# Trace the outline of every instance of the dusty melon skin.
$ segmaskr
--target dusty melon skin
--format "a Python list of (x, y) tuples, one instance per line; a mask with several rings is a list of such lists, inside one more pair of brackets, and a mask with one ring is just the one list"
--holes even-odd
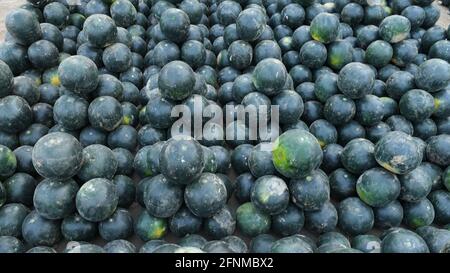
[(183, 192), (181, 187), (175, 184), (170, 183), (163, 175), (158, 175), (150, 179), (151, 180), (145, 188), (144, 193), (144, 201), (147, 211), (153, 215), (157, 217), (167, 218), (175, 214), (179, 209), (182, 205), (183, 201)]
[(50, 133), (39, 140), (34, 147), (32, 154), (33, 165), (38, 173), (44, 177), (62, 180), (68, 179), (76, 175), (81, 168), (83, 163), (83, 150), (81, 145), (76, 138), (66, 133), (61, 133)]
[(279, 136), (275, 143), (272, 153), (272, 159), (275, 167), (280, 173), (289, 178), (304, 177), (320, 166), (323, 158), (323, 153), (319, 143), (315, 137), (310, 133), (306, 131), (298, 129), (290, 130)]
[(411, 136), (399, 131), (395, 131), (387, 134), (376, 143), (374, 153), (376, 161), (385, 169), (396, 174), (405, 174), (416, 168), (422, 162), (422, 155), (418, 146)]
[(76, 196), (76, 207), (79, 214), (85, 219), (92, 222), (99, 222), (104, 220), (111, 216), (117, 208), (118, 198), (114, 184), (110, 180), (103, 178), (95, 178), (88, 181), (81, 187)]
[(44, 181), (40, 182), (36, 188), (34, 195), (33, 202), (35, 208), (39, 214), (49, 219), (62, 219), (69, 215), (75, 211), (75, 197), (79, 188), (78, 184), (73, 180), (71, 179), (67, 181), (60, 181), (49, 179), (45, 179)]
[(33, 120), (33, 115), (32, 110), (28, 102), (23, 98), (19, 96), (13, 95), (9, 95), (0, 100), (0, 112), (5, 114), (0, 117), (0, 126), (3, 132), (14, 134), (18, 133), (26, 129), (32, 124)]
[(86, 37), (89, 43), (100, 48), (103, 48), (110, 45), (116, 41), (118, 34), (117, 28), (113, 20), (108, 16), (101, 14), (96, 14), (87, 18), (84, 24), (84, 30), (86, 34)]
[(20, 240), (15, 237), (11, 236), (0, 236), (0, 252), (3, 253), (23, 253), (25, 250), (25, 246)]
[(337, 84), (340, 91), (345, 95), (353, 99), (359, 99), (370, 93), (374, 84), (375, 80), (375, 74), (369, 66), (365, 64), (356, 62), (353, 62), (346, 65), (340, 70)]
[(282, 179), (272, 175), (267, 175), (261, 177), (256, 180), (251, 193), (251, 199), (254, 205), (259, 209), (266, 213), (274, 215), (281, 213), (288, 206), (289, 202), (289, 190), (287, 185)]
[(408, 35), (411, 29), (411, 24), (409, 20), (405, 17), (400, 15), (392, 15), (385, 18), (380, 24), (379, 29), (379, 33), (382, 39), (390, 43), (397, 43), (405, 39)]
[(60, 64), (58, 69), (58, 73), (62, 86), (76, 93), (87, 94), (95, 90), (98, 84), (98, 69), (93, 61), (86, 57), (76, 55), (78, 56), (73, 56), (66, 59)]

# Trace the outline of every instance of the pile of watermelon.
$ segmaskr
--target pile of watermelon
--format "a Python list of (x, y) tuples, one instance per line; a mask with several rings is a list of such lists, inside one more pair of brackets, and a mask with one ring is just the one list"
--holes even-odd
[[(30, 0), (25, 4), (5, 17), (7, 35), (0, 49), (0, 252), (67, 253), (313, 253), (403, 253), (450, 252), (450, 40), (450, 30), (438, 25), (439, 9), (428, 0), (143, 0)], [(203, 128), (201, 136), (190, 130), (173, 131), (179, 119), (172, 113), (181, 106), (189, 110), (184, 118)], [(259, 110), (255, 120), (242, 119), (227, 110), (244, 106)], [(267, 124), (270, 130), (253, 137), (250, 130), (256, 125)], [(228, 113), (217, 119), (206, 118), (211, 107)], [(277, 109), (277, 123), (273, 118), (273, 112)], [(231, 122), (221, 121), (231, 115)]]

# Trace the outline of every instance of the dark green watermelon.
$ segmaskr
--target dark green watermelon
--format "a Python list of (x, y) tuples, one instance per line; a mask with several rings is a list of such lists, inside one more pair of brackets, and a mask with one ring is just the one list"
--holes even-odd
[(25, 46), (29, 46), (30, 45), (41, 38), (42, 34), (38, 19), (29, 11), (24, 9), (16, 9), (9, 13), (6, 17), (5, 22), (6, 28), (8, 31), (14, 38), (17, 42)]
[(183, 198), (183, 194), (182, 190), (179, 186), (171, 184), (163, 175), (159, 175), (152, 178), (148, 183), (144, 190), (144, 194), (143, 199), (148, 212), (152, 215), (157, 217), (166, 218), (171, 216), (175, 214), (182, 205)]
[(324, 172), (320, 170), (316, 170), (309, 175), (305, 177), (291, 180), (289, 187), (292, 197), (294, 204), (306, 211), (312, 211), (317, 210), (321, 208), (325, 202), (329, 201), (330, 197), (330, 191), (328, 178)]
[(12, 90), (14, 81), (12, 72), (8, 65), (4, 62), (0, 60), (0, 98), (6, 97), (12, 93)]
[(98, 228), (100, 237), (109, 242), (114, 240), (125, 239), (129, 237), (133, 234), (133, 218), (128, 210), (119, 208), (108, 218), (104, 220), (98, 224)]
[(142, 148), (136, 153), (134, 161), (133, 166), (138, 175), (142, 177), (154, 176), (160, 173), (160, 156), (161, 150), (165, 142), (158, 142), (150, 146), (146, 146)]
[(425, 241), (417, 234), (411, 231), (401, 228), (391, 231), (385, 236), (381, 242), (381, 252), (386, 253), (429, 253), (428, 247)]
[(388, 229), (394, 227), (398, 227), (401, 223), (403, 219), (404, 214), (402, 205), (398, 201), (394, 201), (383, 207), (375, 208), (374, 207), (375, 225), (375, 226), (380, 228), (383, 229)]
[(108, 253), (135, 253), (137, 252), (136, 247), (134, 244), (128, 241), (121, 239), (117, 239), (119, 240), (114, 240), (108, 243), (103, 247), (107, 254)]
[(225, 186), (223, 182), (217, 175), (210, 173), (203, 173), (199, 178), (192, 183), (187, 186), (185, 190), (184, 197), (186, 204), (191, 211), (197, 216), (202, 217), (207, 217), (211, 216), (217, 212), (225, 205), (227, 197), (227, 191)]
[(57, 253), (57, 251), (53, 248), (45, 246), (36, 246), (38, 247), (34, 247), (26, 251), (28, 252), (25, 253), (40, 253), (38, 254), (44, 253), (48, 254), (53, 253)]
[(159, 74), (158, 82), (158, 86), (161, 92), (162, 96), (168, 99), (178, 100), (182, 100), (190, 96), (195, 83), (195, 75), (192, 69), (186, 63), (179, 61), (173, 61), (164, 66), (161, 70)]
[(65, 128), (69, 130), (77, 130), (82, 128), (86, 126), (88, 118), (88, 107), (89, 105), (87, 101), (81, 97), (74, 95), (64, 95), (56, 100), (53, 108), (53, 112), (54, 120), (59, 124)]
[(163, 98), (159, 95), (152, 100), (150, 100), (145, 108), (143, 108), (145, 112), (144, 115), (145, 117), (152, 126), (159, 129), (166, 129), (170, 127), (174, 121), (174, 119), (171, 115), (172, 110), (175, 105), (173, 101)]
[(56, 244), (61, 240), (60, 221), (56, 220), (49, 220), (40, 216), (38, 212), (34, 210), (27, 215), (24, 220), (22, 226), (22, 235), (25, 241), (29, 244), (33, 246), (52, 246)]
[(187, 38), (189, 30), (190, 21), (188, 16), (183, 10), (173, 8), (169, 8), (162, 13), (160, 21), (160, 25), (162, 33), (170, 40), (174, 42), (181, 43)]
[(0, 236), (8, 236), (21, 237), (22, 233), (21, 229), (24, 218), (28, 215), (30, 211), (25, 205), (18, 203), (10, 203), (6, 204), (0, 208)]
[[(345, 41), (335, 41), (328, 45), (327, 54), (327, 65), (331, 68), (335, 70), (339, 70), (347, 64), (351, 62), (353, 57), (353, 48), (351, 44), (349, 42)], [(367, 57), (367, 52), (366, 55)]]
[(36, 174), (36, 170), (34, 168), (32, 158), (33, 147), (25, 145), (21, 146), (14, 150), (14, 154), (16, 155), (17, 162), (17, 166), (16, 171), (26, 173), (33, 175)]
[(137, 145), (137, 133), (136, 129), (132, 126), (128, 125), (121, 125), (118, 127), (108, 135), (107, 142), (109, 147), (114, 148), (112, 149), (119, 148), (123, 148), (127, 149), (131, 151), (134, 151)]
[(38, 141), (34, 147), (32, 155), (33, 164), (38, 173), (47, 178), (62, 179), (67, 179), (75, 175), (81, 168), (83, 161), (82, 148), (77, 139), (70, 135), (65, 133), (52, 133), (45, 136)]
[(50, 179), (46, 179), (39, 183), (34, 193), (33, 203), (36, 210), (40, 215), (48, 219), (62, 219), (71, 214), (75, 211), (75, 198), (79, 188), (77, 184), (74, 180), (60, 181)]
[(365, 253), (379, 253), (381, 249), (381, 241), (377, 236), (373, 235), (359, 235), (353, 238), (351, 243), (353, 248), (357, 249)]
[(337, 87), (337, 85), (338, 75), (334, 73), (323, 73), (316, 77), (314, 93), (317, 99), (323, 103), (330, 97), (333, 95), (337, 94), (339, 91)]
[(450, 65), (446, 61), (439, 59), (429, 59), (420, 65), (417, 73), (415, 76), (415, 82), (418, 87), (426, 91), (431, 92), (436, 92), (445, 87), (449, 83), (450, 79)]
[(321, 147), (322, 148), (323, 148), (328, 145), (331, 144), (337, 143), (338, 135), (336, 128), (330, 123), (326, 120), (322, 119), (319, 119), (315, 121), (310, 125), (309, 130), (317, 139)]
[(110, 9), (111, 16), (114, 20), (117, 25), (121, 27), (128, 27), (132, 25), (136, 22), (137, 11), (134, 5), (129, 1), (123, 0), (119, 0), (121, 1), (114, 1), (111, 6)]
[(237, 225), (240, 231), (245, 235), (250, 237), (254, 237), (260, 234), (265, 233), (270, 230), (271, 220), (270, 215), (264, 213), (259, 210), (250, 202), (249, 202), (242, 205), (238, 208), (236, 212), (237, 220)]
[(59, 50), (52, 42), (45, 40), (40, 40), (30, 45), (28, 49), (28, 57), (33, 66), (40, 69), (44, 69), (53, 67), (58, 65)]
[(293, 236), (285, 237), (274, 242), (271, 248), (271, 253), (313, 253), (314, 251), (313, 249), (308, 243), (298, 236)]
[(22, 253), (26, 250), (25, 246), (20, 240), (15, 237), (11, 236), (0, 236), (0, 253)]
[(427, 244), (431, 253), (446, 253), (448, 252), (448, 248), (450, 244), (450, 234), (448, 230), (436, 228), (431, 226), (425, 226), (417, 229), (417, 233), (424, 239)]
[(287, 186), (283, 180), (275, 176), (266, 175), (261, 177), (256, 180), (253, 186), (251, 194), (251, 199), (254, 205), (260, 210), (265, 213), (271, 214), (273, 215), (278, 214), (284, 210), (285, 210), (289, 202), (289, 191)]
[(242, 11), (236, 19), (236, 27), (239, 37), (246, 41), (253, 41), (258, 39), (262, 34), (265, 28), (265, 16), (260, 9), (256, 8), (247, 8)]
[(405, 17), (400, 15), (392, 15), (383, 19), (379, 26), (379, 33), (381, 38), (386, 41), (390, 43), (396, 43), (401, 41), (405, 39), (408, 35), (411, 29), (411, 24), (409, 20)]
[(178, 184), (188, 184), (200, 176), (204, 166), (203, 150), (197, 141), (191, 138), (173, 138), (165, 143), (161, 151), (160, 159), (161, 167), (161, 173), (165, 175), (172, 182)]
[(86, 94), (95, 90), (97, 86), (98, 82), (98, 70), (94, 62), (87, 58), (83, 56), (73, 56), (64, 60), (60, 65), (58, 69), (58, 73), (62, 86), (74, 92), (79, 93)]
[(140, 146), (143, 146), (152, 145), (158, 142), (158, 141), (162, 141), (166, 139), (166, 132), (163, 130), (155, 128), (150, 125), (144, 125), (139, 129), (138, 134), (138, 142)]
[(205, 219), (204, 224), (205, 231), (209, 234), (212, 238), (219, 239), (229, 236), (234, 233), (236, 225), (236, 219), (235, 212), (231, 210), (228, 206), (224, 206), (221, 210), (216, 213), (209, 218)]
[(101, 247), (97, 245), (92, 244), (83, 242), (81, 243), (76, 242), (72, 243), (69, 242), (67, 245), (65, 250), (63, 251), (66, 253), (105, 253), (105, 250)]
[(196, 247), (201, 249), (207, 242), (207, 241), (203, 236), (196, 234), (190, 234), (185, 236), (179, 240), (178, 244), (183, 247)]
[[(180, 237), (190, 234), (194, 234), (200, 231), (203, 221), (200, 217), (195, 216), (187, 207), (182, 207), (170, 218), (169, 223), (170, 231), (177, 236)], [(179, 243), (181, 246), (181, 241)]]
[(83, 185), (78, 192), (76, 198), (76, 208), (82, 217), (89, 221), (98, 222), (105, 220), (113, 214), (118, 204), (118, 196), (115, 190), (115, 186), (110, 180), (103, 178), (95, 178), (90, 180)]
[(329, 176), (329, 181), (330, 185), (331, 195), (340, 199), (343, 199), (347, 197), (353, 196), (356, 192), (355, 187), (357, 179), (353, 174), (343, 168), (339, 168), (332, 172)]
[(392, 58), (393, 54), (393, 49), (391, 45), (389, 43), (382, 40), (378, 40), (369, 44), (369, 45), (366, 50), (365, 57), (365, 61), (369, 64), (374, 66), (378, 68), (380, 68), (388, 64)]
[(372, 209), (364, 203), (358, 198), (354, 197), (350, 197), (340, 202), (338, 209), (338, 213), (339, 225), (342, 230), (351, 235), (357, 235), (364, 234), (371, 230), (374, 224), (374, 215)]
[(364, 14), (364, 10), (362, 6), (356, 0), (356, 3), (350, 3), (344, 6), (341, 11), (340, 15), (341, 21), (342, 21), (352, 26), (356, 26), (357, 25), (363, 20)]
[(450, 222), (450, 215), (449, 211), (450, 201), (450, 195), (448, 191), (442, 190), (438, 190), (431, 192), (428, 198), (430, 198), (429, 199), (433, 205), (435, 213), (435, 219), (437, 223), (442, 224), (449, 224)]
[(31, 175), (24, 173), (16, 173), (4, 181), (4, 185), (6, 192), (6, 197), (7, 197), (6, 201), (9, 203), (21, 203), (27, 206), (31, 206), (33, 203), (33, 194), (36, 188), (37, 182)]
[(88, 241), (92, 239), (96, 236), (97, 232), (97, 224), (86, 220), (76, 213), (72, 215), (65, 218), (64, 219), (61, 224), (61, 231), (64, 238), (70, 241)]
[(269, 96), (278, 93), (284, 86), (286, 82), (287, 75), (287, 71), (283, 63), (276, 59), (272, 58), (268, 58), (259, 62), (256, 66), (254, 70), (252, 75), (253, 79), (253, 83), (256, 89), (264, 94)]
[(399, 108), (402, 115), (408, 119), (414, 122), (421, 121), (431, 116), (434, 110), (434, 101), (433, 96), (429, 94), (429, 93), (419, 89), (414, 89), (409, 91), (403, 95), (399, 102)]
[(303, 130), (298, 129), (296, 130), (290, 130), (284, 133), (277, 139), (272, 153), (273, 155), (273, 162), (276, 169), (282, 174), (288, 177), (305, 177), (320, 165), (323, 157), (323, 153), (317, 140), (313, 135)]
[(231, 66), (241, 70), (244, 69), (250, 65), (252, 61), (253, 57), (253, 50), (251, 45), (247, 42), (240, 40), (238, 40), (231, 43), (228, 48), (228, 55)]
[[(123, 175), (116, 175), (112, 180), (115, 186), (117, 195), (119, 199), (118, 204), (119, 207), (126, 208), (130, 207), (133, 202), (135, 201), (136, 189), (134, 183), (134, 182), (130, 177)], [(117, 155), (115, 152), (116, 157), (117, 159)]]
[(103, 145), (97, 144), (93, 144), (83, 149), (83, 165), (79, 171), (77, 175), (80, 180), (84, 182), (88, 181), (95, 178), (103, 178), (112, 179), (115, 174), (118, 164), (114, 154), (109, 148)]
[(106, 68), (111, 72), (117, 73), (121, 73), (127, 71), (131, 67), (132, 61), (132, 54), (129, 48), (125, 45), (121, 43), (116, 43), (107, 47), (103, 52), (102, 60)]
[(313, 40), (314, 41), (308, 41), (302, 45), (299, 54), (300, 59), (302, 64), (311, 69), (317, 69), (323, 66), (325, 63), (327, 59), (327, 48), (321, 43), (317, 41)]
[(348, 64), (342, 68), (339, 74), (338, 80), (337, 84), (340, 91), (345, 95), (349, 97), (354, 99), (361, 98), (370, 93), (374, 83), (375, 79), (375, 75), (372, 69), (368, 66), (364, 64), (360, 63), (353, 62)]
[(90, 103), (88, 110), (88, 115), (89, 121), (93, 127), (104, 130), (108, 131), (112, 131), (120, 125), (122, 121), (123, 117), (123, 112), (121, 104), (114, 98), (109, 96), (103, 96), (97, 98)]
[(354, 101), (349, 98), (341, 94), (337, 94), (332, 96), (327, 99), (323, 110), (325, 118), (330, 122), (335, 125), (341, 125), (346, 123), (352, 119), (355, 115), (356, 109)]
[[(392, 63), (400, 67), (408, 67), (408, 65), (412, 65), (412, 63), (418, 54), (419, 48), (419, 46), (416, 40), (408, 39), (407, 39), (395, 44), (393, 47), (393, 54)], [(413, 73), (411, 74), (417, 74), (415, 73), (417, 72)]]
[(1, 145), (0, 146), (0, 176), (3, 177), (8, 177), (12, 175), (15, 171), (17, 167), (17, 160), (15, 155), (8, 147)]
[(396, 174), (404, 174), (416, 168), (420, 163), (422, 159), (422, 156), (417, 145), (413, 139), (405, 133), (398, 131), (388, 133), (377, 142), (374, 153), (376, 161), (384, 168)]
[(251, 241), (249, 247), (249, 252), (252, 253), (270, 253), (272, 245), (276, 241), (275, 237), (269, 234), (262, 234), (255, 236)]
[(338, 215), (337, 211), (335, 207), (331, 202), (327, 201), (322, 206), (320, 209), (313, 211), (309, 211), (305, 212), (305, 227), (310, 231), (318, 233), (324, 233), (329, 232), (335, 229), (337, 225), (338, 221)]
[(365, 139), (360, 138), (356, 138), (347, 143), (342, 152), (341, 157), (341, 161), (343, 165), (346, 169), (352, 173), (356, 174), (360, 174), (367, 170), (376, 166), (376, 162), (374, 156), (374, 145), (369, 141)]
[(446, 134), (439, 134), (441, 135), (434, 136), (429, 139), (426, 149), (426, 156), (429, 161), (444, 167), (450, 164), (450, 149), (449, 151), (450, 136)]
[(0, 117), (0, 126), (4, 132), (9, 133), (17, 133), (26, 129), (32, 122), (32, 110), (26, 100), (18, 96), (12, 95), (0, 99), (0, 111), (5, 114)]
[(373, 207), (382, 207), (397, 199), (400, 193), (400, 183), (397, 177), (393, 174), (381, 168), (374, 168), (364, 172), (358, 179), (356, 184), (356, 188), (358, 195), (362, 201), (369, 205)]
[(338, 35), (339, 25), (339, 21), (338, 17), (332, 14), (326, 13), (321, 13), (315, 17), (312, 21), (310, 25), (310, 32), (313, 39), (323, 43), (328, 43), (332, 42), (336, 39)]
[(401, 190), (400, 199), (410, 202), (416, 202), (426, 197), (430, 193), (432, 186), (432, 177), (428, 173), (424, 165), (418, 165), (420, 166), (406, 174), (398, 177), (401, 183)]
[(405, 202), (402, 204), (404, 212), (404, 216), (403, 221), (409, 228), (415, 229), (424, 226), (430, 225), (434, 221), (435, 217), (435, 211), (432, 203), (426, 198), (414, 203), (409, 202)]
[(167, 220), (163, 218), (159, 218), (151, 216), (148, 212), (144, 210), (141, 213), (135, 223), (135, 233), (139, 238), (145, 242), (152, 240), (160, 239), (165, 236), (168, 228), (167, 225)]

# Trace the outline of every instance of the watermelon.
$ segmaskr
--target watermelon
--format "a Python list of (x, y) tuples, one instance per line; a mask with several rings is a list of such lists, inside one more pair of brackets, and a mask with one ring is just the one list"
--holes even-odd
[(379, 26), (379, 34), (382, 39), (390, 43), (397, 43), (403, 40), (408, 36), (411, 29), (411, 24), (409, 20), (405, 17), (400, 15), (392, 15), (387, 17), (382, 20)]
[(376, 161), (384, 168), (396, 174), (404, 174), (409, 172), (416, 168), (420, 163), (422, 159), (422, 156), (416, 143), (411, 137), (404, 133), (399, 131), (396, 131), (388, 133), (377, 142), (374, 153)]
[(288, 177), (303, 177), (308, 175), (321, 164), (323, 156), (322, 150), (320, 149), (320, 145), (315, 137), (311, 134), (303, 130), (298, 129), (296, 130), (290, 130), (282, 134), (276, 141), (272, 152), (273, 156), (272, 160), (276, 169), (282, 174)]
[(327, 13), (321, 13), (315, 17), (312, 21), (310, 25), (310, 32), (313, 39), (322, 43), (328, 43), (332, 42), (337, 38), (339, 29), (339, 19), (335, 15)]

